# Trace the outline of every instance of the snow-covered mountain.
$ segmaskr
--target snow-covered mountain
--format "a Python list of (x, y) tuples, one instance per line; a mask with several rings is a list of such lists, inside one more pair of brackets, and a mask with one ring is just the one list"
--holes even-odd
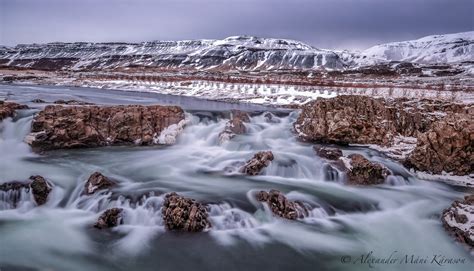
[(449, 63), (467, 61), (474, 61), (474, 31), (455, 34), (430, 36), (412, 41), (398, 42), (375, 46), (362, 52), (334, 51), (321, 49), (293, 40), (239, 36), (218, 40), (159, 41), (136, 43), (88, 43), (84, 42), (17, 45), (13, 47), (0, 47), (0, 66), (19, 67), (47, 70), (97, 70), (123, 68), (155, 68), (168, 70), (191, 71), (250, 71), (254, 72), (265, 71), (304, 71), (327, 70), (344, 70), (377, 65), (392, 61), (398, 61), (420, 63)]
[(416, 40), (389, 43), (375, 46), (364, 51), (361, 53), (369, 58), (379, 59), (387, 61), (397, 61), (421, 63), (451, 63), (469, 61), (474, 61), (474, 31), (452, 34), (427, 36)]

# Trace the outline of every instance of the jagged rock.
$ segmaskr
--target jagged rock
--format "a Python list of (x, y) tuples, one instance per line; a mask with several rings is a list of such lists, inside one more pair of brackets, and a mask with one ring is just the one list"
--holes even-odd
[(340, 158), (343, 154), (341, 150), (336, 148), (324, 147), (318, 146), (314, 146), (313, 148), (317, 154), (319, 156), (326, 159), (331, 160), (336, 160)]
[(101, 214), (94, 226), (95, 227), (99, 229), (110, 228), (114, 227), (120, 224), (121, 224), (122, 215), (123, 209), (121, 208), (112, 208), (107, 210)]
[(377, 163), (371, 162), (361, 155), (359, 154), (351, 154), (348, 159), (344, 157), (340, 159), (344, 162), (347, 169), (348, 180), (348, 184), (355, 185), (369, 185), (380, 184), (384, 183), (385, 179), (390, 173), (388, 169), (381, 165)]
[(15, 116), (14, 115), (16, 110), (22, 109), (26, 109), (29, 107), (25, 105), (21, 105), (13, 102), (8, 102), (0, 101), (0, 121), (1, 121), (6, 118)]
[(221, 144), (227, 141), (228, 141), (234, 137), (239, 134), (245, 134), (246, 132), (246, 128), (244, 124), (246, 122), (250, 122), (250, 118), (248, 114), (244, 112), (236, 110), (231, 111), (231, 119), (227, 122), (225, 127), (223, 131), (219, 134), (219, 143)]
[(38, 98), (36, 99), (31, 100), (32, 103), (47, 103), (43, 100)]
[(443, 119), (433, 123), (428, 131), (418, 136), (418, 140), (416, 148), (411, 152), (405, 163), (406, 166), (414, 168), (418, 170), (436, 174), (441, 174), (443, 171), (452, 173), (455, 175), (467, 175), (474, 172), (474, 121), (472, 115), (464, 114), (452, 114)]
[(427, 131), (432, 123), (443, 118), (446, 113), (462, 113), (470, 110), (466, 105), (432, 100), (410, 100), (403, 98), (390, 100), (378, 99), (366, 96), (348, 95), (343, 95), (328, 99), (318, 99), (303, 106), (302, 112), (295, 123), (295, 129), (300, 139), (316, 142), (325, 142), (341, 144), (375, 144), (383, 146), (389, 146), (395, 137), (399, 135), (410, 137), (416, 137), (418, 133)]
[(54, 101), (54, 104), (58, 104), (71, 105), (92, 105), (93, 103), (86, 102), (82, 101), (72, 100), (63, 100), (62, 99)]
[(31, 176), (29, 179), (33, 181), (30, 184), (30, 188), (31, 186), (33, 196), (35, 200), (38, 205), (42, 205), (46, 203), (47, 201), (48, 196), (52, 189), (50, 185), (48, 183), (42, 176), (37, 175), (35, 176)]
[(240, 170), (240, 172), (249, 175), (259, 175), (263, 168), (264, 168), (268, 166), (274, 158), (273, 153), (270, 151), (262, 151), (257, 153), (249, 160), (246, 163)]
[(282, 192), (273, 189), (268, 192), (264, 191), (257, 192), (256, 199), (261, 202), (266, 202), (270, 208), (271, 211), (276, 215), (280, 217), (292, 220), (299, 218), (303, 218), (308, 215), (308, 210), (302, 202), (298, 201), (291, 201), (286, 198)]
[(143, 145), (160, 144), (172, 144), (185, 124), (184, 111), (179, 107), (154, 105), (148, 106), (134, 105), (106, 106), (69, 106), (49, 105), (35, 116), (32, 125), (32, 133), (24, 140), (37, 150), (43, 150), (67, 148), (94, 147), (110, 145), (139, 144)]
[(12, 181), (14, 182), (9, 182), (1, 184), (0, 185), (0, 191), (6, 191), (15, 190), (19, 190), (24, 188), (27, 189), (29, 188), (29, 185), (30, 184), (17, 181)]
[(174, 192), (166, 195), (162, 210), (163, 219), (168, 230), (176, 230), (192, 232), (197, 232), (202, 231), (211, 225), (208, 219), (208, 214), (205, 206), (192, 199), (181, 196)]
[(116, 183), (105, 176), (98, 172), (94, 172), (88, 179), (85, 184), (84, 187), (84, 194), (89, 195), (93, 194), (97, 191), (101, 190), (108, 189), (116, 185)]
[(474, 193), (465, 197), (462, 201), (457, 200), (453, 202), (451, 206), (443, 211), (441, 218), (444, 228), (451, 234), (455, 237), (458, 242), (464, 243), (474, 248)]

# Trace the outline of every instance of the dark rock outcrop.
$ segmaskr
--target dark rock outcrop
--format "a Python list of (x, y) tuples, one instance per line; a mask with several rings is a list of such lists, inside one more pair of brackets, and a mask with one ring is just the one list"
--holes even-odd
[(336, 148), (324, 147), (318, 146), (314, 146), (313, 148), (317, 154), (319, 156), (326, 159), (331, 160), (336, 160), (340, 158), (343, 154), (341, 150)]
[(464, 243), (468, 245), (472, 248), (474, 248), (474, 194), (470, 194), (472, 195), (465, 196), (464, 200), (457, 200), (453, 202), (451, 206), (443, 211), (441, 218), (444, 227), (448, 232), (454, 236), (457, 241)]
[(122, 215), (123, 209), (121, 208), (112, 208), (107, 210), (101, 214), (97, 221), (94, 225), (94, 227), (99, 229), (110, 228), (114, 227), (122, 223)]
[(32, 176), (29, 178), (33, 181), (30, 184), (30, 188), (31, 186), (33, 196), (35, 200), (38, 205), (42, 205), (46, 203), (47, 201), (48, 196), (52, 189), (49, 183), (41, 176), (37, 175), (36, 176)]
[(14, 115), (16, 110), (22, 109), (26, 109), (29, 107), (25, 105), (21, 105), (13, 102), (8, 102), (0, 101), (0, 121), (1, 121), (6, 118), (15, 116)]
[(97, 191), (101, 190), (108, 189), (116, 185), (116, 183), (105, 176), (98, 172), (94, 172), (88, 179), (85, 184), (84, 187), (84, 194), (89, 195), (93, 194)]
[(181, 196), (174, 192), (166, 195), (162, 210), (163, 219), (168, 230), (175, 230), (191, 232), (199, 232), (211, 226), (211, 225), (208, 219), (208, 214), (206, 208), (203, 204), (199, 203), (192, 199)]
[(227, 122), (225, 127), (223, 131), (219, 134), (219, 143), (223, 143), (230, 140), (231, 139), (237, 135), (246, 133), (246, 128), (244, 124), (246, 122), (250, 122), (250, 118), (248, 114), (244, 112), (236, 110), (231, 111), (231, 119)]
[(348, 184), (355, 185), (369, 185), (380, 184), (384, 183), (385, 179), (390, 173), (385, 167), (377, 163), (371, 162), (361, 155), (359, 154), (352, 154), (347, 158), (343, 158), (346, 169), (347, 167)]
[(160, 144), (172, 144), (183, 127), (185, 123), (184, 111), (179, 107), (154, 105), (150, 106), (133, 105), (121, 106), (68, 106), (50, 105), (36, 115), (32, 123), (32, 132), (25, 140), (35, 149), (43, 150), (67, 148), (95, 147), (111, 145), (139, 144), (143, 145)]
[(278, 216), (286, 219), (295, 220), (299, 218), (303, 218), (308, 215), (308, 210), (302, 202), (298, 201), (291, 201), (286, 198), (282, 192), (273, 189), (268, 192), (264, 191), (257, 192), (256, 199), (261, 202), (266, 202), (273, 213)]
[(257, 153), (249, 160), (246, 163), (240, 170), (240, 172), (249, 175), (258, 175), (263, 169), (264, 168), (268, 166), (274, 158), (273, 153), (270, 151), (262, 151)]
[(444, 172), (450, 172), (456, 175), (467, 175), (474, 172), (474, 120), (472, 115), (464, 114), (452, 114), (441, 120), (434, 122), (428, 131), (418, 136), (418, 140), (416, 148), (411, 152), (406, 161), (405, 165), (419, 170), (437, 174)]
[(71, 105), (92, 105), (92, 103), (82, 101), (72, 100), (63, 100), (62, 99), (54, 101), (54, 104), (58, 104)]

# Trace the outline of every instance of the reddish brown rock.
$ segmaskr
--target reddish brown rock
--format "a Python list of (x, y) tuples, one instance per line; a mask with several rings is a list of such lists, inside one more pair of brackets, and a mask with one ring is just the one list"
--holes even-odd
[(85, 184), (84, 187), (84, 194), (89, 195), (93, 194), (97, 191), (101, 190), (108, 189), (116, 185), (116, 183), (105, 176), (98, 172), (94, 172), (88, 179)]
[(302, 202), (298, 201), (291, 201), (286, 198), (282, 192), (273, 189), (268, 192), (264, 191), (257, 192), (256, 199), (261, 202), (266, 202), (273, 213), (278, 216), (286, 219), (295, 220), (299, 218), (303, 218), (308, 215), (308, 210)]
[(441, 120), (434, 122), (428, 131), (418, 136), (418, 140), (416, 148), (410, 154), (405, 163), (408, 167), (412, 167), (418, 170), (436, 174), (441, 174), (443, 171), (452, 173), (455, 175), (467, 175), (474, 172), (474, 123), (473, 116), (468, 114), (452, 114)]
[(108, 209), (104, 212), (101, 215), (93, 226), (99, 229), (110, 228), (117, 226), (122, 223), (122, 215), (123, 209), (121, 208), (110, 208), (112, 209)]
[(460, 242), (468, 245), (472, 248), (474, 248), (474, 194), (470, 194), (472, 195), (465, 196), (464, 200), (457, 200), (453, 202), (451, 206), (443, 211), (441, 218), (445, 230), (455, 237), (456, 240)]
[(341, 150), (336, 148), (324, 147), (318, 146), (314, 146), (313, 148), (317, 154), (319, 156), (326, 159), (331, 160), (336, 160), (340, 158), (343, 154)]
[(272, 152), (270, 151), (262, 151), (257, 153), (249, 160), (246, 163), (240, 170), (240, 172), (249, 175), (257, 175), (266, 167), (273, 161), (274, 157)]
[[(52, 187), (44, 177), (36, 175), (29, 178), (30, 182), (21, 182), (15, 181), (7, 183), (1, 184), (0, 187), (0, 191), (15, 191), (19, 192), (22, 189), (31, 189), (32, 194), (35, 201), (37, 205), (42, 205), (46, 203), (49, 195), (52, 189)], [(15, 207), (19, 198), (19, 194), (16, 194), (17, 198), (13, 198), (13, 204)]]
[(199, 232), (211, 226), (211, 225), (208, 219), (208, 214), (205, 206), (192, 199), (180, 196), (176, 193), (173, 192), (166, 195), (162, 210), (163, 219), (168, 230), (175, 230), (191, 232)]
[(228, 141), (234, 137), (239, 134), (245, 134), (246, 132), (246, 128), (244, 124), (246, 122), (250, 122), (250, 118), (248, 114), (244, 112), (236, 110), (231, 111), (231, 119), (227, 122), (225, 127), (223, 131), (219, 134), (219, 143), (223, 143), (227, 141)]
[(347, 158), (343, 158), (344, 163), (347, 169), (348, 184), (355, 185), (369, 185), (380, 184), (384, 183), (385, 179), (390, 173), (385, 167), (377, 163), (371, 162), (361, 155), (359, 154), (352, 154)]
[(22, 109), (26, 109), (29, 107), (25, 105), (16, 104), (18, 103), (0, 101), (0, 121), (1, 121), (6, 118), (15, 116), (14, 115), (16, 110)]
[(143, 145), (172, 143), (171, 137), (175, 138), (185, 123), (184, 111), (180, 107), (155, 105), (149, 106), (134, 105), (122, 106), (68, 106), (50, 105), (36, 115), (32, 123), (32, 132), (25, 140), (35, 149), (43, 150), (67, 148), (96, 147), (110, 145), (139, 144)]

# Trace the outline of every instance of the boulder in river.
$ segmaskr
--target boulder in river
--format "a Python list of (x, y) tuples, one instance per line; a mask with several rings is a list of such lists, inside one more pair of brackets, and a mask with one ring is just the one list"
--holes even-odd
[(303, 218), (308, 215), (308, 210), (302, 202), (298, 201), (291, 201), (286, 198), (284, 194), (277, 190), (273, 189), (268, 192), (264, 191), (257, 192), (256, 199), (261, 202), (266, 202), (273, 213), (278, 216), (286, 219), (295, 220), (299, 218)]
[(34, 117), (32, 124), (32, 133), (25, 139), (34, 149), (45, 150), (67, 148), (96, 147), (110, 145), (117, 145), (136, 144), (140, 145), (163, 144), (171, 144), (175, 142), (176, 138), (183, 129), (186, 122), (184, 112), (180, 107), (155, 105), (146, 106), (138, 105), (98, 106), (72, 106), (48, 105)]
[(428, 131), (418, 136), (418, 140), (416, 148), (411, 152), (404, 164), (418, 170), (436, 174), (440, 174), (443, 172), (450, 172), (456, 175), (467, 175), (474, 172), (474, 120), (472, 115), (464, 114), (452, 114), (441, 120), (434, 122)]
[(173, 192), (166, 195), (162, 210), (163, 219), (168, 230), (175, 230), (191, 232), (199, 232), (211, 226), (211, 225), (208, 219), (208, 214), (206, 208), (203, 204), (199, 203), (192, 199), (181, 196), (174, 192)]
[(94, 172), (94, 173), (90, 175), (84, 186), (84, 194), (89, 195), (93, 194), (97, 191), (101, 190), (108, 189), (116, 185), (116, 183), (110, 179), (99, 172)]
[(343, 156), (343, 154), (341, 150), (336, 148), (325, 147), (319, 146), (314, 146), (313, 148), (317, 154), (319, 156), (326, 159), (331, 160), (336, 160)]
[(259, 175), (262, 170), (266, 167), (270, 165), (271, 161), (273, 161), (274, 157), (272, 152), (270, 151), (261, 151), (257, 153), (249, 160), (246, 163), (240, 170), (240, 172), (241, 172), (248, 175)]
[(123, 209), (121, 208), (110, 208), (103, 212), (98, 219), (94, 226), (95, 227), (99, 229), (110, 228), (114, 227), (120, 224), (121, 224)]
[(470, 194), (472, 195), (465, 196), (464, 200), (457, 200), (453, 202), (451, 206), (443, 211), (441, 218), (444, 228), (451, 234), (455, 237), (458, 242), (464, 243), (468, 245), (472, 248), (474, 248), (474, 194)]
[(1, 121), (6, 118), (11, 117), (13, 117), (16, 111), (16, 110), (23, 109), (27, 109), (28, 107), (29, 106), (19, 104), (12, 102), (8, 102), (0, 101), (0, 121)]
[(355, 185), (371, 185), (380, 184), (384, 183), (386, 177), (390, 174), (389, 170), (382, 165), (370, 161), (363, 156), (359, 154), (350, 154), (349, 158), (343, 157), (341, 159), (344, 163), (347, 170), (348, 184)]
[(250, 122), (250, 118), (248, 114), (245, 112), (240, 111), (236, 110), (231, 111), (231, 118), (226, 124), (224, 130), (219, 135), (219, 143), (221, 144), (227, 141), (228, 141), (234, 137), (239, 134), (245, 134), (246, 132), (246, 128), (244, 124), (246, 122)]
[(31, 190), (32, 188), (32, 193), (35, 200), (38, 205), (42, 205), (46, 203), (48, 196), (52, 189), (50, 185), (46, 180), (46, 179), (41, 176), (37, 175), (29, 177), (31, 178), (29, 179), (33, 181), (30, 184)]

